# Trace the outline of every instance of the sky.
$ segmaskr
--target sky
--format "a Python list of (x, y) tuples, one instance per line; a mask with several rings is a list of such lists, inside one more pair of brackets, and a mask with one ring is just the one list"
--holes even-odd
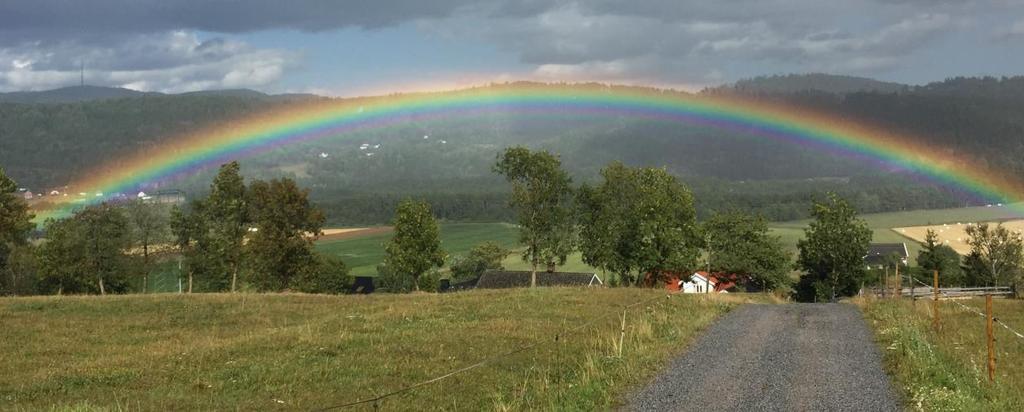
[(173, 93), (208, 89), (247, 88), (273, 93), (313, 93), (342, 96), (459, 88), (488, 83), (521, 80), (560, 82), (594, 81), (696, 90), (761, 75), (816, 72), (861, 76), (918, 85), (955, 76), (1024, 75), (1024, 0), (631, 0), (627, 1), (497, 0), (81, 0), (0, 0), (0, 92), (42, 90), (79, 84), (82, 66), (87, 84)]

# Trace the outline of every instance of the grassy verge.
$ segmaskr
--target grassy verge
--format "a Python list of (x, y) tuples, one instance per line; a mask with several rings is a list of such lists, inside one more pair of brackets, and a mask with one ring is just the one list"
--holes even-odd
[[(535, 290), (478, 291), (441, 295), (430, 294), (351, 296), (289, 295), (161, 295), (89, 297), (44, 297), (0, 299), (0, 324), (5, 325), (0, 345), (0, 410), (68, 409), (221, 410), (315, 409), (386, 393), (524, 345), (542, 342), (539, 348), (508, 357), (435, 384), (424, 386), (383, 402), (384, 410), (459, 409), (534, 409), (587, 410), (612, 408), (626, 391), (644, 382), (718, 316), (754, 296), (666, 296), (657, 290), (552, 288)], [(655, 300), (629, 310), (622, 356), (617, 356), (621, 306), (647, 299)], [(555, 342), (557, 332), (597, 318), (603, 319)]]
[[(995, 385), (987, 381), (987, 355), (984, 318), (959, 308), (952, 302), (940, 302), (941, 331), (936, 333), (931, 325), (930, 301), (918, 301), (916, 306), (909, 301), (866, 299), (857, 302), (875, 331), (877, 339), (883, 351), (887, 368), (894, 377), (903, 391), (908, 408), (917, 410), (940, 411), (987, 410), (1000, 411), (1024, 409), (1024, 340), (1015, 337), (996, 325), (997, 376)], [(1024, 301), (994, 300), (994, 314), (1010, 325), (1024, 325)], [(961, 302), (971, 307), (984, 309), (984, 301), (979, 298)]]

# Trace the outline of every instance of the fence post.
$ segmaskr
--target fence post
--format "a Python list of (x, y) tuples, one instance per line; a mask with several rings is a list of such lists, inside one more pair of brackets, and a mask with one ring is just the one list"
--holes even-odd
[(624, 309), (622, 314), (622, 318), (620, 332), (620, 338), (618, 348), (618, 357), (620, 358), (622, 357), (622, 353), (624, 341), (625, 330), (626, 314), (626, 310)]
[(940, 328), (940, 324), (938, 306), (939, 298), (939, 283), (938, 270), (934, 270), (933, 279), (934, 277), (933, 286), (933, 327), (937, 332)]
[(895, 267), (895, 274), (897, 282), (896, 285), (896, 294), (895, 294), (897, 298), (901, 298), (902, 296), (902, 280), (899, 273), (899, 263), (897, 263)]
[(995, 381), (995, 370), (996, 366), (995, 359), (995, 342), (994, 335), (993, 312), (992, 295), (986, 295), (986, 326), (988, 355), (988, 374), (990, 383)]

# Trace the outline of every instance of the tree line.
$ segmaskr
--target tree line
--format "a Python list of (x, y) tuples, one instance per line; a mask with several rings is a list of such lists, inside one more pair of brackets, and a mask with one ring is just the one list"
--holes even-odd
[(86, 207), (63, 219), (49, 219), (42, 224), (46, 237), (35, 244), (28, 241), (33, 218), (23, 200), (17, 196), (14, 182), (0, 171), (0, 234), (0, 271), (4, 274), (0, 290), (6, 294), (123, 293), (131, 291), (147, 293), (150, 275), (158, 262), (179, 264), (186, 275), (184, 292), (234, 292), (244, 289), (259, 291), (298, 291), (316, 293), (340, 293), (348, 286), (347, 268), (340, 260), (317, 253), (313, 247), (314, 240), (321, 232), (324, 221), (323, 213), (308, 200), (308, 192), (290, 179), (254, 180), (246, 184), (236, 161), (222, 166), (211, 184), (209, 197), (194, 200), (183, 207), (151, 203), (141, 199), (125, 203), (104, 203)]

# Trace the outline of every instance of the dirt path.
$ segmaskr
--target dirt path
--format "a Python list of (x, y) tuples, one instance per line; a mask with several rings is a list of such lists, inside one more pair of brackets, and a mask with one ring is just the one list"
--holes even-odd
[(900, 411), (889, 377), (882, 370), (880, 354), (859, 311), (850, 304), (791, 304), (787, 305), (749, 305), (736, 310), (715, 324), (682, 356), (676, 359), (646, 387), (629, 399), (628, 410), (722, 411), (726, 410), (789, 411)]

